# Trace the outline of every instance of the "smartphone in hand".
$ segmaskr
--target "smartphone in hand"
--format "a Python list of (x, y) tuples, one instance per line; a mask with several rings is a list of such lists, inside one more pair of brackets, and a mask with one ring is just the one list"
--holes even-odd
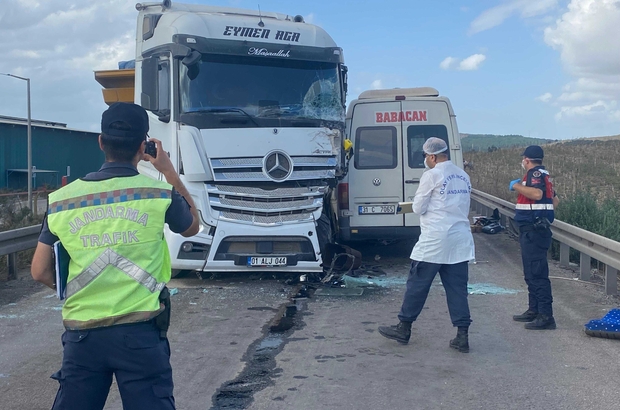
[(156, 145), (154, 141), (147, 141), (146, 144), (145, 149), (145, 153), (148, 154), (154, 158), (156, 158), (157, 154), (157, 150)]

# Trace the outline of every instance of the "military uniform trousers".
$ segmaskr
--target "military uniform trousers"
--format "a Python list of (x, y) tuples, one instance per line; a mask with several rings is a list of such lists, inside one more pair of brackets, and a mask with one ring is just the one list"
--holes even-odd
[(452, 264), (439, 264), (417, 261), (413, 261), (408, 278), (403, 303), (398, 317), (400, 321), (409, 322), (415, 321), (423, 308), (435, 276), (439, 273), (446, 295), (448, 307), (452, 323), (456, 327), (467, 327), (471, 324), (470, 312), (467, 299), (468, 261)]
[(549, 227), (536, 229), (530, 225), (520, 227), (520, 242), (524, 274), (524, 278), (528, 288), (529, 310), (549, 316), (553, 316), (552, 305), (552, 293), (547, 258), (547, 254), (551, 244), (552, 238), (551, 231)]
[(77, 331), (68, 330), (61, 336), (64, 352), (61, 370), (51, 376), (61, 384), (51, 410), (100, 410), (104, 407), (114, 375), (117, 382), (124, 410), (174, 410), (175, 406), (169, 344), (167, 338), (160, 338), (160, 333), (152, 321), (140, 323)]

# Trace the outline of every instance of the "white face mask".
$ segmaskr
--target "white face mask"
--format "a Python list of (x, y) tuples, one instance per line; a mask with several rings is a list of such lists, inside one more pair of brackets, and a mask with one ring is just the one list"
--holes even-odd
[(427, 170), (430, 169), (430, 168), (427, 162), (427, 158), (425, 156), (424, 161), (425, 170), (426, 168)]
[(524, 160), (521, 161), (521, 166), (523, 170), (526, 170), (525, 163), (524, 165)]

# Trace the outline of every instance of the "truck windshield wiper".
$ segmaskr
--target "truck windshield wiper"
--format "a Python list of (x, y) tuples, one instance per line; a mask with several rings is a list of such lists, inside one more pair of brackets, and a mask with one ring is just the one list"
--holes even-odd
[(298, 114), (301, 110), (302, 107), (298, 105), (289, 105), (285, 106), (270, 106), (263, 109), (259, 109), (259, 113), (256, 117), (282, 117), (294, 115)]
[(254, 124), (259, 128), (259, 125), (252, 116), (242, 109), (234, 107), (228, 107), (224, 108), (214, 108), (202, 109), (185, 113), (185, 114), (206, 113), (238, 113), (243, 115), (249, 118), (252, 122)]

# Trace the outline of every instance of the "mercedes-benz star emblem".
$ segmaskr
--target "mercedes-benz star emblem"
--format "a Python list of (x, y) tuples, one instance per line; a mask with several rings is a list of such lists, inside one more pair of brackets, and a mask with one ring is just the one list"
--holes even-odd
[(279, 182), (286, 180), (292, 174), (293, 167), (291, 158), (285, 153), (281, 151), (272, 151), (265, 156), (263, 160), (263, 170), (266, 176), (267, 176), (274, 181)]
[(381, 185), (381, 180), (378, 178), (374, 178), (373, 181), (373, 185), (377, 186)]

